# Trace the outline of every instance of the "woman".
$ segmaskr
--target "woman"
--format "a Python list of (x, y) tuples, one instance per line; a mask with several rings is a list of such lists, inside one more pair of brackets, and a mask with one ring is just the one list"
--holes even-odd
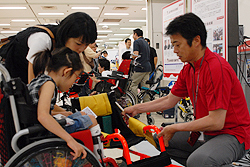
[(12, 77), (20, 77), (24, 83), (28, 83), (34, 78), (33, 67), (33, 62), (34, 58), (33, 55), (41, 51), (48, 50), (53, 50), (53, 48), (59, 48), (65, 46), (78, 53), (83, 52), (87, 46), (91, 43), (95, 42), (97, 36), (97, 32), (96, 25), (94, 21), (88, 14), (81, 12), (77, 12), (69, 15), (61, 21), (59, 25), (42, 26), (48, 28), (52, 32), (55, 37), (55, 44), (53, 44), (52, 39), (47, 30), (36, 27), (30, 27), (16, 35), (12, 52), (6, 59), (6, 67), (10, 73)]

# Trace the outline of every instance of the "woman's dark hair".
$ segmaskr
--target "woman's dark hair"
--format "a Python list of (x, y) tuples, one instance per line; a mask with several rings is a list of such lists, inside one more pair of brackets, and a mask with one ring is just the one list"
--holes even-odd
[(195, 36), (199, 35), (201, 39), (201, 45), (202, 45), (204, 49), (206, 46), (207, 32), (204, 24), (200, 18), (194, 14), (192, 13), (187, 13), (183, 15), (176, 18), (167, 26), (166, 31), (167, 29), (166, 35), (172, 35), (179, 34), (184, 38), (186, 39), (188, 44), (191, 48), (192, 45), (192, 42)]
[(83, 68), (79, 54), (66, 47), (61, 47), (63, 48), (57, 48), (51, 52), (49, 51), (43, 51), (38, 53), (34, 55), (33, 70), (35, 77), (36, 77), (40, 74), (44, 73), (46, 69), (49, 73), (50, 71), (54, 71), (56, 72), (60, 70), (60, 68), (65, 66), (71, 68), (72, 68), (71, 75), (76, 71), (82, 70)]
[(81, 42), (87, 44), (94, 43), (97, 38), (97, 30), (96, 25), (93, 19), (87, 14), (83, 12), (77, 12), (69, 15), (61, 21), (59, 25), (58, 24), (58, 29), (56, 35), (56, 48), (59, 48), (65, 46), (66, 43), (69, 38), (72, 38), (83, 37)]
[(131, 53), (130, 51), (127, 51), (122, 54), (122, 58), (123, 60), (128, 59), (130, 59)]
[(110, 61), (106, 59), (99, 59), (98, 62), (103, 69), (103, 66), (105, 70), (110, 70)]

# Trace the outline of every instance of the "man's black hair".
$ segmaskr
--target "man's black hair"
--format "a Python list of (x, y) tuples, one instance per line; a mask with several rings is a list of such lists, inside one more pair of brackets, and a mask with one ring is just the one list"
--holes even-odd
[(108, 54), (106, 50), (105, 50), (100, 53), (104, 54)]
[(129, 41), (130, 40), (131, 42), (131, 39), (130, 38), (126, 38), (125, 41), (126, 44), (128, 40)]
[(138, 37), (139, 36), (143, 36), (143, 31), (141, 29), (137, 28), (138, 29), (133, 30), (133, 33), (136, 33)]
[(206, 47), (206, 43), (207, 33), (205, 26), (201, 19), (196, 15), (192, 13), (187, 13), (183, 15), (176, 18), (167, 26), (166, 31), (167, 29), (166, 35), (172, 35), (179, 34), (184, 38), (186, 39), (188, 44), (191, 48), (192, 44), (192, 42), (195, 36), (199, 35), (201, 40), (201, 44), (203, 47), (204, 48)]
[(110, 61), (106, 59), (99, 59), (98, 62), (102, 68), (103, 66), (104, 68), (104, 70), (110, 70)]
[(144, 38), (149, 44), (150, 46), (150, 39), (146, 38)]

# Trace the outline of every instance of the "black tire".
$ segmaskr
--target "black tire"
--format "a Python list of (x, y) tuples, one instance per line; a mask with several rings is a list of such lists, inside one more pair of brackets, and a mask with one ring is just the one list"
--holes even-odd
[(189, 113), (185, 116), (184, 121), (186, 122), (190, 122), (194, 120), (194, 117), (193, 113)]
[(131, 101), (133, 102), (133, 106), (134, 105), (138, 103), (136, 95), (133, 95), (135, 94), (131, 91), (129, 90), (127, 91), (126, 92), (126, 97), (127, 95), (130, 99), (131, 97)]
[(155, 120), (154, 119), (151, 115), (147, 115), (147, 123), (150, 125), (154, 125), (155, 124)]
[(64, 166), (77, 166), (90, 165), (94, 167), (102, 167), (100, 163), (95, 156), (89, 149), (84, 146), (83, 146), (85, 149), (87, 153), (87, 157), (85, 159), (81, 159), (81, 157), (79, 157), (75, 160), (72, 159), (73, 157), (70, 153), (72, 150), (68, 147), (66, 142), (64, 140), (57, 138), (52, 138), (50, 139), (44, 139), (30, 144), (25, 147), (19, 151), (9, 160), (5, 166), (6, 167), (13, 167), (34, 166), (44, 167), (49, 165), (50, 163), (52, 167), (53, 166), (62, 164), (67, 164)]

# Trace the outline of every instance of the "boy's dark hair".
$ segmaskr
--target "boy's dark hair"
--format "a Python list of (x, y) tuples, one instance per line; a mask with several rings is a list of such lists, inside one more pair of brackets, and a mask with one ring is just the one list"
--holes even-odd
[(37, 75), (44, 73), (46, 69), (48, 72), (53, 71), (57, 72), (61, 67), (65, 66), (71, 68), (72, 68), (71, 75), (76, 71), (84, 69), (83, 68), (83, 67), (79, 54), (66, 47), (61, 47), (63, 48), (57, 48), (51, 52), (47, 50), (47, 51), (38, 52), (38, 53), (34, 55), (33, 70), (35, 77), (39, 76)]
[(103, 52), (102, 50), (102, 54), (108, 54), (106, 50), (104, 50)]
[(87, 44), (94, 43), (97, 38), (97, 30), (96, 25), (93, 19), (87, 14), (83, 12), (77, 12), (69, 15), (61, 21), (59, 25), (58, 24), (58, 29), (56, 35), (56, 46), (57, 48), (65, 46), (66, 43), (69, 38), (72, 38), (83, 37), (81, 42)]
[(204, 48), (206, 47), (206, 43), (207, 33), (205, 26), (201, 19), (199, 17), (192, 13), (187, 13), (183, 15), (176, 18), (172, 21), (170, 23), (167, 27), (166, 30), (167, 30), (166, 35), (172, 35), (179, 34), (184, 38), (186, 39), (188, 44), (191, 48), (192, 45), (192, 42), (195, 36), (199, 35), (201, 39), (201, 44), (203, 47)]
[(131, 39), (130, 38), (126, 38), (125, 41), (126, 44), (128, 42), (126, 41), (131, 41)]
[(143, 36), (143, 31), (141, 29), (137, 28), (138, 29), (133, 30), (133, 33), (136, 33), (138, 37), (139, 36)]
[(110, 70), (110, 61), (106, 59), (99, 59), (98, 62), (103, 69), (104, 66), (104, 70)]
[(128, 59), (130, 59), (131, 52), (129, 51), (127, 51), (122, 54), (122, 58), (123, 60)]

